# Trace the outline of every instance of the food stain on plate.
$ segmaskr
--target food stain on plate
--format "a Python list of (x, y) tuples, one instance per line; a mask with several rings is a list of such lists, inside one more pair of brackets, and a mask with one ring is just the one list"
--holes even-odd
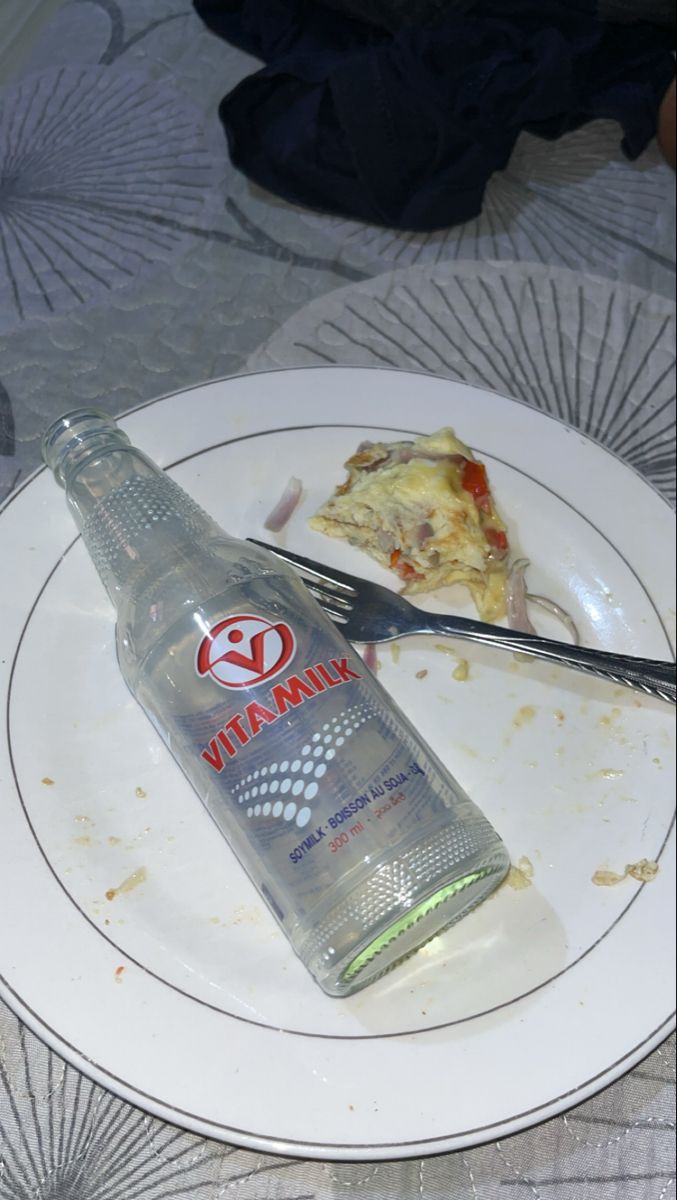
[(532, 885), (534, 870), (531, 860), (526, 856), (522, 856), (515, 864), (511, 864), (510, 868), (504, 882), (509, 887), (514, 890), (524, 890)]
[(126, 878), (123, 882), (116, 887), (107, 890), (105, 894), (107, 900), (113, 901), (117, 895), (128, 893), (146, 881), (147, 877), (147, 872), (145, 867), (140, 867)]
[(514, 717), (512, 722), (513, 728), (520, 728), (533, 721), (536, 715), (536, 708), (532, 705), (523, 705), (517, 712)]
[(236, 907), (233, 913), (232, 924), (237, 925), (245, 923), (252, 924), (258, 924), (262, 917), (263, 913), (259, 907), (252, 905), (241, 905)]

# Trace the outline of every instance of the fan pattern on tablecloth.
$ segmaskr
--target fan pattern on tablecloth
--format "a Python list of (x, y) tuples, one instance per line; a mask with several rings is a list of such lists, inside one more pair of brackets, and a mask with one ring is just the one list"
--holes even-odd
[(0, 101), (0, 331), (28, 317), (49, 317), (128, 284), (151, 265), (168, 261), (182, 249), (204, 209), (214, 170), (198, 118), (190, 103), (167, 85), (138, 70), (120, 67), (63, 66), (28, 75), (5, 90)]
[(370, 281), (336, 291), (308, 305), (288, 321), (248, 362), (250, 369), (320, 363), (414, 368), (475, 384), (515, 397), (566, 422), (605, 445), (650, 481), (673, 503), (675, 496), (675, 307), (671, 302), (637, 288), (560, 269), (522, 264), (481, 264), (468, 262), (390, 272)]

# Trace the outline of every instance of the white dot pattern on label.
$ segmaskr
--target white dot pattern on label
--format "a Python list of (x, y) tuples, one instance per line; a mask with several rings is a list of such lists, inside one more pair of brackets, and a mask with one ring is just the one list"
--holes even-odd
[(239, 803), (277, 793), (283, 796), (290, 794), (306, 802), (297, 811), (297, 803), (278, 801), (247, 807), (248, 818), (261, 816), (290, 821), (295, 820), (297, 827), (302, 828), (312, 819), (312, 810), (308, 805), (319, 793), (318, 781), (324, 777), (337, 751), (372, 715), (370, 708), (361, 703), (341, 712), (329, 723), (323, 724), (321, 732), (316, 732), (301, 749), (299, 758), (270, 763), (249, 774), (234, 786), (235, 795), (253, 781), (277, 773), (278, 778), (247, 789), (238, 799)]

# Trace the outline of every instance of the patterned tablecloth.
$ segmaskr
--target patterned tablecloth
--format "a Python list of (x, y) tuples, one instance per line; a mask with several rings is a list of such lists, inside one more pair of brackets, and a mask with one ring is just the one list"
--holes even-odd
[[(150, 397), (249, 369), (325, 362), (413, 367), (495, 388), (560, 416), (610, 446), (674, 501), (674, 209), (672, 176), (653, 150), (632, 167), (618, 154), (616, 130), (602, 122), (550, 145), (524, 135), (506, 172), (492, 182), (481, 218), (441, 234), (405, 235), (297, 210), (249, 186), (229, 165), (216, 113), (218, 99), (256, 64), (209, 35), (182, 0), (72, 0), (54, 16), (0, 96), (0, 501), (39, 464), (39, 434), (64, 407), (93, 402), (117, 414)], [(623, 1079), (570, 1113), (503, 1142), (426, 1160), (361, 1165), (301, 1162), (209, 1142), (151, 1118), (88, 1080), (45, 1048), (0, 1001), (0, 1199), (5, 1200), (162, 1200), (177, 1197), (305, 1200), (335, 1197), (495, 1200), (499, 1195), (552, 1200), (666, 1200), (674, 1190), (674, 1038)]]

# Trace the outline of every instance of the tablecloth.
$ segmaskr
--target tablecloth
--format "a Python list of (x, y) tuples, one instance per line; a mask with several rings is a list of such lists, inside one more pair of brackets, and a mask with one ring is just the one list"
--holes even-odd
[[(0, 501), (39, 465), (39, 437), (47, 422), (66, 407), (93, 403), (117, 414), (150, 397), (245, 370), (323, 362), (413, 367), (495, 388), (568, 420), (609, 445), (674, 500), (674, 202), (672, 175), (653, 149), (632, 167), (621, 158), (616, 129), (599, 122), (552, 145), (523, 135), (506, 172), (492, 180), (482, 216), (462, 227), (430, 235), (396, 233), (295, 209), (249, 185), (230, 168), (216, 112), (219, 98), (257, 64), (207, 34), (189, 5), (173, 0), (73, 0), (57, 11), (0, 95)], [(570, 1113), (499, 1143), (428, 1159), (367, 1164), (303, 1162), (210, 1142), (155, 1119), (91, 1082), (45, 1046), (0, 1001), (0, 1197), (4, 1200), (161, 1200), (177, 1197), (307, 1200), (352, 1195), (371, 1200), (497, 1200), (498, 1195), (556, 1200), (664, 1200), (674, 1191), (674, 1037), (628, 1075)]]

